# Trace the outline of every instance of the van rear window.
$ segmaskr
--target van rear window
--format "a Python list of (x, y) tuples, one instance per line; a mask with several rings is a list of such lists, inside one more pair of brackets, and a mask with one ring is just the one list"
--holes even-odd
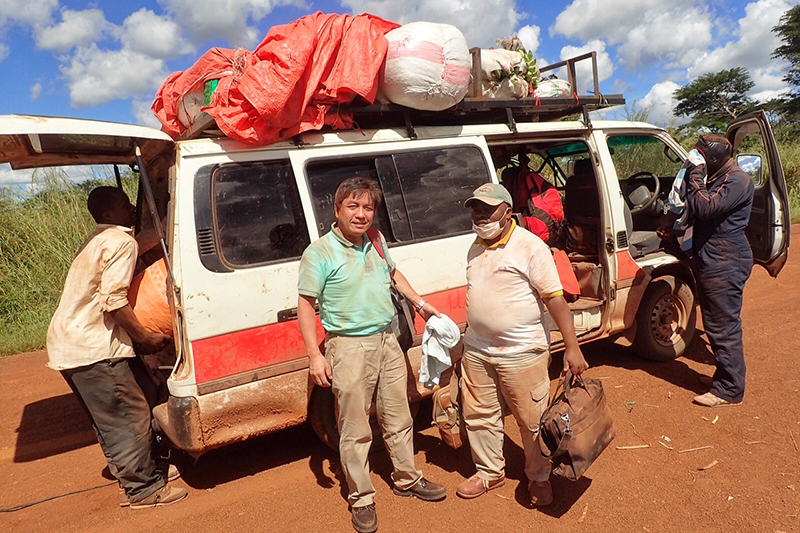
[(352, 176), (363, 176), (377, 181), (383, 192), (384, 202), (377, 212), (373, 223), (386, 237), (389, 242), (408, 242), (469, 232), (472, 224), (469, 211), (462, 206), (464, 202), (478, 186), (492, 180), (481, 150), (473, 145), (429, 149), (411, 150), (398, 153), (346, 159), (315, 161), (309, 164), (306, 171), (321, 235), (329, 231), (333, 218), (333, 193), (343, 179)]
[(212, 195), (215, 232), (222, 261), (233, 267), (241, 267), (298, 258), (310, 241), (298, 193), (289, 161), (276, 162), (261, 162), (246, 164), (228, 164), (217, 167), (212, 174)]

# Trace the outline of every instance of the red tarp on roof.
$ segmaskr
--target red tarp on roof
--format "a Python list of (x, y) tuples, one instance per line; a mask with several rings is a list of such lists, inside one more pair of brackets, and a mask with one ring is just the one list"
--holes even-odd
[(186, 129), (178, 119), (177, 109), (182, 98), (207, 80), (218, 79), (219, 83), (204, 111), (214, 118), (218, 126), (227, 136), (246, 143), (269, 144), (306, 131), (320, 129), (327, 124), (337, 129), (352, 128), (352, 115), (337, 112), (336, 105), (349, 103), (358, 96), (368, 103), (373, 103), (377, 92), (379, 70), (383, 64), (388, 45), (384, 34), (400, 26), (371, 15), (326, 15), (319, 12), (286, 25), (273, 27), (255, 51), (212, 49), (187, 71), (174, 73), (166, 79), (157, 93), (152, 108), (166, 132), (176, 138)]

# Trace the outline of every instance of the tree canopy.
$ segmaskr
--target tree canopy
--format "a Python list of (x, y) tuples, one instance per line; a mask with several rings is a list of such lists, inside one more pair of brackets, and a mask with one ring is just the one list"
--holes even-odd
[(778, 24), (771, 30), (778, 35), (782, 43), (772, 54), (772, 58), (779, 59), (784, 59), (790, 63), (790, 67), (782, 79), (792, 87), (792, 92), (783, 99), (783, 113), (795, 119), (800, 118), (800, 5), (788, 10), (781, 18)]
[(754, 87), (754, 83), (745, 69), (740, 66), (715, 73), (704, 74), (688, 84), (676, 90), (674, 94), (677, 102), (674, 112), (676, 116), (683, 116), (690, 117), (691, 121), (688, 126), (696, 128), (705, 127), (718, 132), (724, 132), (727, 124), (740, 115), (749, 111), (755, 107), (755, 103), (747, 96), (747, 92)]

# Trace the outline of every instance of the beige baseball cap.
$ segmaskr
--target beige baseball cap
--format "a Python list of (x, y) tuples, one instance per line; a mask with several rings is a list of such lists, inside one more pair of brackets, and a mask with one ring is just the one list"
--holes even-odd
[(513, 205), (513, 201), (511, 195), (505, 187), (499, 184), (493, 183), (486, 183), (474, 190), (473, 195), (464, 202), (464, 207), (469, 208), (471, 204), (475, 199), (491, 206), (496, 206), (503, 202), (507, 203), (509, 206)]

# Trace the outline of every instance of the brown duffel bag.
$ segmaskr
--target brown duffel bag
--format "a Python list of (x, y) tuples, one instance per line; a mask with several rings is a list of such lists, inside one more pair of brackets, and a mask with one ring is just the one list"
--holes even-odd
[(601, 381), (593, 378), (584, 378), (567, 373), (560, 380), (547, 411), (543, 414), (540, 425), (540, 438), (542, 455), (553, 462), (553, 474), (572, 480), (578, 480), (614, 438), (615, 434), (611, 413), (606, 401)]
[(460, 403), (461, 399), (460, 388), (461, 370), (460, 365), (461, 361), (457, 360), (454, 364), (449, 383), (441, 387), (433, 393), (433, 423), (439, 430), (442, 441), (456, 449), (462, 446), (466, 438), (466, 433)]

